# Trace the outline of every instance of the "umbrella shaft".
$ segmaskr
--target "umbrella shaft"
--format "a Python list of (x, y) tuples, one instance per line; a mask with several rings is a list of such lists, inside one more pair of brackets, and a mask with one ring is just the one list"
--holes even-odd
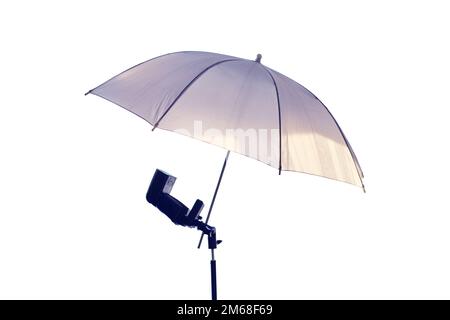
[[(205, 222), (205, 224), (207, 224), (209, 220), (215, 201), (221, 182), (226, 166), (230, 152), (228, 149), (223, 165), (215, 191), (209, 209)], [(204, 234), (203, 232), (202, 234), (199, 241), (198, 248), (202, 247), (201, 246)]]

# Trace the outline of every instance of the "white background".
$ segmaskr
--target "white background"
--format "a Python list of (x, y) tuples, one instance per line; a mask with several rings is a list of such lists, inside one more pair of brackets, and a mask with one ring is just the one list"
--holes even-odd
[(263, 53), (263, 63), (304, 84), (329, 107), (351, 142), (365, 173), (366, 195), (357, 187), (330, 180), (298, 173), (284, 173), (242, 156), (232, 153), (211, 221), (224, 241), (217, 250), (219, 299), (407, 298), (450, 298), (450, 223), (448, 199), (449, 173), (449, 47), (450, 11), (445, 1), (312, 1), (305, 3), (298, 1), (225, 1), (75, 1), (26, 1), (3, 2), (0, 6), (0, 153), (0, 298), (65, 298), (209, 299), (209, 250), (196, 250), (199, 232), (172, 225), (170, 221), (145, 201), (145, 192), (156, 167), (179, 177), (172, 193), (189, 206), (198, 198), (209, 204), (226, 151), (178, 135), (156, 130), (131, 113), (95, 96), (83, 97), (85, 92), (134, 64), (164, 53), (185, 50), (211, 51), (247, 58)]

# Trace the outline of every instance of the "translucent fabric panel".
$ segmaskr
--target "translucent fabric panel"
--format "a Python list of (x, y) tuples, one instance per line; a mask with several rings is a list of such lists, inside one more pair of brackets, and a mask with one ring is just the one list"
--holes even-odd
[(91, 91), (91, 93), (100, 96), (125, 108), (140, 116), (152, 124), (155, 124), (188, 83), (207, 67), (219, 61), (236, 58), (223, 55), (200, 52), (179, 52), (165, 55), (142, 63), (123, 72)]
[[(125, 71), (89, 92), (113, 102), (138, 115), (156, 127), (180, 133), (245, 155), (263, 162), (278, 169), (281, 161), (282, 170), (297, 171), (321, 176), (362, 186), (362, 172), (351, 147), (327, 108), (309, 91), (291, 79), (254, 61), (213, 53), (188, 51), (169, 54), (147, 61)], [(281, 122), (281, 149), (280, 146), (280, 120)]]
[(209, 143), (215, 144), (230, 150), (240, 153), (278, 168), (279, 154), (278, 109), (275, 88), (269, 74), (260, 64), (253, 61), (241, 60), (226, 62), (215, 66), (203, 74), (180, 98), (159, 124), (160, 128), (179, 132)]
[(355, 162), (340, 129), (327, 109), (315, 96), (302, 86), (285, 76), (275, 71), (270, 70), (278, 86), (282, 118), (282, 170), (287, 170), (304, 172), (354, 184), (362, 187), (362, 182)]

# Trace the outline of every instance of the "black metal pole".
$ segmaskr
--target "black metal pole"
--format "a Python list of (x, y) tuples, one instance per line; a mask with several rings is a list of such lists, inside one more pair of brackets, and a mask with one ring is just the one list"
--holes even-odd
[[(208, 224), (209, 219), (214, 205), (215, 201), (221, 182), (224, 172), (227, 162), (230, 152), (228, 149), (223, 165), (215, 191), (211, 202), (205, 222), (205, 224)], [(202, 233), (198, 245), (198, 249), (200, 249), (202, 242), (204, 234), (205, 233)]]
[(215, 301), (217, 300), (217, 282), (216, 265), (216, 261), (214, 257), (214, 249), (211, 249), (212, 258), (211, 259), (211, 284), (212, 296), (212, 300)]
[(216, 235), (216, 230), (213, 226), (211, 230), (208, 234), (208, 247), (211, 251), (211, 282), (212, 300), (215, 301), (217, 300), (217, 277), (216, 266), (216, 262), (214, 254), (214, 250), (217, 248), (217, 244), (221, 242), (217, 240)]

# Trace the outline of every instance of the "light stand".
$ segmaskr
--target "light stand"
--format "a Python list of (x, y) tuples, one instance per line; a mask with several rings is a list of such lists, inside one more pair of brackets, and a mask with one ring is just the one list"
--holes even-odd
[(210, 261), (211, 269), (211, 284), (212, 296), (212, 300), (215, 301), (217, 300), (217, 287), (216, 266), (216, 261), (214, 255), (214, 251), (217, 247), (218, 241), (217, 243), (216, 237), (216, 233), (215, 229), (214, 229), (211, 234), (208, 235), (208, 246), (211, 251), (211, 263)]
[(200, 248), (204, 234), (208, 235), (208, 247), (211, 251), (211, 282), (212, 300), (217, 300), (217, 279), (216, 262), (214, 252), (221, 240), (217, 240), (215, 228), (207, 224), (209, 220), (225, 169), (230, 151), (227, 151), (226, 157), (219, 178), (205, 222), (201, 221), (200, 213), (203, 208), (203, 202), (197, 199), (193, 206), (190, 210), (181, 202), (170, 194), (176, 178), (161, 170), (157, 169), (153, 177), (147, 192), (146, 198), (148, 202), (156, 207), (169, 218), (171, 219), (174, 224), (192, 228), (196, 228), (202, 232), (198, 247)]
[(206, 234), (208, 237), (208, 247), (211, 251), (211, 259), (210, 263), (211, 271), (211, 286), (212, 300), (215, 301), (217, 300), (217, 282), (216, 261), (215, 259), (214, 250), (218, 247), (216, 246), (222, 242), (221, 240), (217, 240), (216, 235), (216, 230), (214, 227), (210, 226), (200, 221), (199, 220), (197, 228), (203, 232), (202, 234)]

